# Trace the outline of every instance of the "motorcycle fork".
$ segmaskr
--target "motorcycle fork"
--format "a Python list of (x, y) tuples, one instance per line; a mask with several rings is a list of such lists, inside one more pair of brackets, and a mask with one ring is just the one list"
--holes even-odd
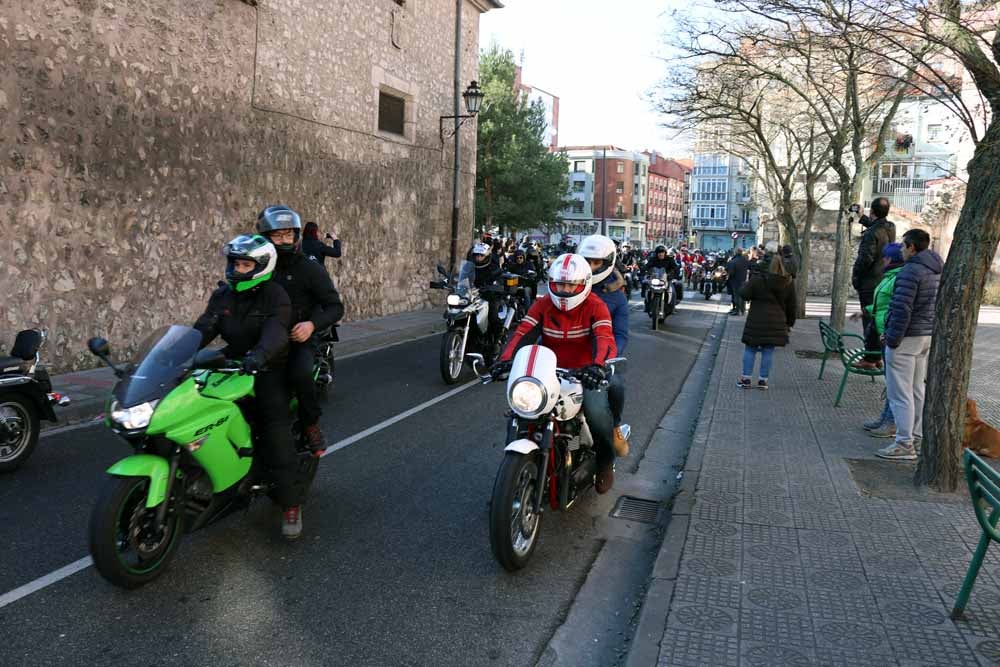
[(541, 442), (539, 444), (541, 454), (538, 464), (538, 484), (535, 502), (535, 511), (539, 513), (543, 512), (545, 491), (548, 481), (548, 472), (553, 463), (551, 459), (552, 454), (553, 432), (553, 424), (550, 420), (543, 433)]
[(466, 318), (462, 341), (461, 350), (461, 355), (463, 360), (464, 360), (469, 334), (472, 322), (472, 316)]
[(161, 529), (164, 527), (173, 489), (176, 482), (177, 474), (181, 453), (180, 446), (175, 445), (171, 454), (167, 483), (164, 496), (164, 501), (157, 507), (156, 514), (156, 526)]

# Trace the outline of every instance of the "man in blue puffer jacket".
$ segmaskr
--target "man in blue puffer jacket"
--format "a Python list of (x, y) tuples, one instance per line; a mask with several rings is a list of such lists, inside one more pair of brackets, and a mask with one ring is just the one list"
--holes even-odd
[(941, 257), (929, 247), (930, 237), (925, 230), (913, 229), (903, 235), (903, 256), (905, 263), (897, 275), (886, 319), (885, 331), (887, 396), (896, 422), (896, 442), (876, 452), (879, 457), (894, 460), (915, 460), (922, 435), (922, 417), (927, 367), (939, 281), (944, 263)]

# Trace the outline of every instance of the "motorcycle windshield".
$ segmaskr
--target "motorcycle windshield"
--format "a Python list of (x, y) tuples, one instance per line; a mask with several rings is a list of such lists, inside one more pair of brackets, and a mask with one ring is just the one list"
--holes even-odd
[(651, 275), (652, 278), (661, 280), (665, 282), (667, 273), (666, 269), (661, 267), (652, 268)]
[(174, 388), (191, 367), (193, 359), (201, 344), (202, 334), (189, 326), (169, 325), (156, 330), (144, 340), (135, 356), (128, 375), (119, 382), (114, 391), (114, 397), (123, 409), (162, 398)]
[(473, 262), (466, 260), (461, 263), (458, 277), (455, 288), (456, 293), (460, 295), (467, 295), (473, 284), (475, 279), (475, 266)]

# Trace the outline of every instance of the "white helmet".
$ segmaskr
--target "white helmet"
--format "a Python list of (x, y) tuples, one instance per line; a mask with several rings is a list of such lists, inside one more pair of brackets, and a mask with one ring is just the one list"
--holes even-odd
[(609, 237), (602, 235), (591, 235), (584, 238), (580, 243), (577, 253), (588, 260), (594, 259), (602, 261), (602, 265), (592, 277), (592, 284), (598, 284), (610, 275), (614, 268), (616, 256), (616, 248), (614, 243)]
[(563, 311), (570, 311), (582, 304), (590, 295), (592, 287), (592, 274), (589, 264), (585, 258), (577, 254), (568, 253), (559, 256), (551, 264), (548, 272), (549, 276), (548, 289), (549, 295), (556, 307)]

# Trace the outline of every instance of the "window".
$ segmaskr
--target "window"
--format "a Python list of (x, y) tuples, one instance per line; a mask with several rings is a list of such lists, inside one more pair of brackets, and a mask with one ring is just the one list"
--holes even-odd
[(624, 163), (622, 161), (618, 161), (617, 164), (617, 173), (621, 174), (625, 171), (624, 167)]
[(642, 175), (646, 175), (647, 173), (647, 168), (645, 164), (643, 164), (642, 167), (641, 171)]
[(639, 206), (636, 202), (633, 205), (633, 210), (632, 215), (634, 216), (638, 216), (639, 214)]
[(727, 193), (727, 181), (724, 179), (698, 179), (692, 197), (693, 201), (725, 201)]
[(937, 142), (943, 140), (943, 126), (940, 124), (931, 124), (927, 126), (927, 141), (932, 142)]
[(638, 163), (634, 163), (634, 169), (633, 174), (635, 175), (639, 175), (640, 171), (640, 164)]
[(616, 204), (615, 215), (615, 217), (619, 218), (623, 217), (624, 213), (624, 211), (623, 204), (620, 202)]
[(638, 197), (639, 193), (639, 186), (636, 182), (633, 187), (633, 195)]
[(572, 212), (575, 214), (582, 214), (584, 211), (584, 202), (579, 200), (572, 202)]
[(573, 192), (584, 192), (586, 183), (582, 180), (573, 181), (572, 188)]
[(574, 161), (574, 165), (573, 170), (575, 172), (582, 172), (586, 171), (588, 161), (584, 160), (577, 160), (579, 161)]
[(381, 131), (398, 135), (405, 136), (405, 100), (380, 90), (379, 95), (378, 128)]
[(624, 192), (624, 181), (617, 181), (616, 186), (616, 193), (619, 194), (623, 194)]

